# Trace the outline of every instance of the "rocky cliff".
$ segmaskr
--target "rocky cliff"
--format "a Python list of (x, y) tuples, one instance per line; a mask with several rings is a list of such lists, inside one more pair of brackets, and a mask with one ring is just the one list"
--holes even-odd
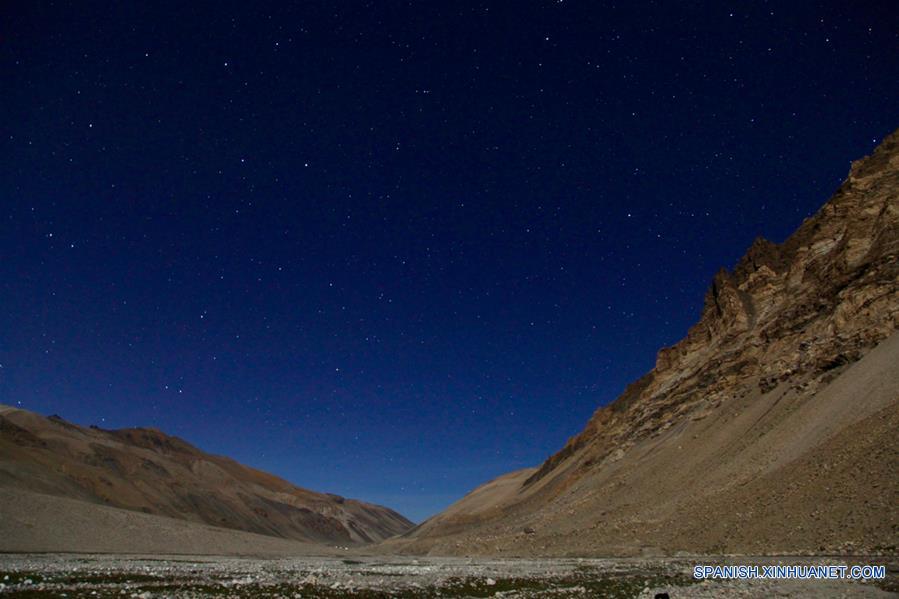
[[(570, 553), (660, 551), (814, 551), (864, 547), (894, 550), (897, 536), (897, 446), (887, 422), (895, 423), (899, 398), (899, 341), (894, 333), (899, 327), (899, 134), (889, 135), (872, 155), (853, 163), (848, 177), (832, 198), (781, 245), (758, 238), (732, 271), (720, 270), (706, 294), (702, 316), (682, 341), (659, 352), (654, 370), (629, 386), (616, 401), (597, 410), (584, 430), (538, 468), (501, 478), (503, 493), (491, 482), (410, 534), (409, 550), (460, 553)], [(853, 466), (847, 456), (856, 456), (861, 462)]]

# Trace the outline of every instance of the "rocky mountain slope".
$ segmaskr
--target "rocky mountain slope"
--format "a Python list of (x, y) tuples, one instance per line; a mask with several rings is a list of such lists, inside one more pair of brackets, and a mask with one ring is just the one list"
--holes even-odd
[[(300, 541), (344, 545), (375, 542), (409, 530), (413, 523), (388, 508), (299, 488), (275, 476), (245, 466), (225, 457), (207, 454), (180, 439), (150, 428), (107, 430), (77, 426), (56, 416), (47, 418), (27, 411), (0, 405), (0, 486), (17, 491), (53, 495), (97, 504)], [(0, 514), (19, 513), (21, 506), (0, 506)], [(0, 500), (14, 501), (12, 493), (2, 493)]]
[(584, 430), (538, 468), (511, 473), (476, 490), (446, 511), (413, 530), (396, 549), (415, 552), (458, 553), (560, 554), (664, 552), (895, 551), (899, 530), (899, 360), (899, 144), (899, 131), (887, 137), (871, 156), (853, 163), (848, 177), (832, 198), (781, 245), (758, 239), (732, 271), (720, 270), (706, 295), (701, 318), (682, 341), (659, 352), (655, 368), (628, 387), (615, 402), (596, 411)]

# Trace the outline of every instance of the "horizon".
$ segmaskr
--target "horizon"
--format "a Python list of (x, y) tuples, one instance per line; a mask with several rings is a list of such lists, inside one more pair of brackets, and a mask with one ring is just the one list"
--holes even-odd
[(305, 488), (384, 505), (419, 523), (498, 474), (539, 465), (629, 384), (653, 367), (657, 351), (680, 340), (695, 321), (715, 270), (732, 267), (758, 235), (780, 243), (828, 199), (848, 173), (849, 162), (868, 154), (897, 125), (891, 98), (899, 56), (879, 52), (897, 39), (886, 8), (823, 2), (801, 8), (727, 5), (613, 7), (554, 2), (515, 7), (475, 5), (363, 8), (312, 4), (301, 7), (115, 7), (107, 11), (15, 5), (0, 32), (6, 130), (0, 180), (6, 234), (0, 236), (4, 310), (0, 325), (0, 403), (103, 428), (152, 427)]

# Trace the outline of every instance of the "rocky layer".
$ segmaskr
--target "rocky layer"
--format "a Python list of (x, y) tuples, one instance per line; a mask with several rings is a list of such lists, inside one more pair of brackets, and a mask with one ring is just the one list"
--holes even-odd
[[(597, 411), (582, 434), (569, 441), (574, 448), (598, 442), (600, 452), (623, 450), (645, 436), (672, 425), (680, 416), (694, 410), (699, 402), (712, 406), (734, 395), (750, 391), (750, 380), (766, 392), (784, 380), (812, 391), (826, 379), (828, 370), (855, 361), (899, 327), (899, 131), (886, 138), (871, 157), (854, 162), (848, 178), (829, 201), (780, 246), (759, 237), (732, 271), (719, 270), (706, 294), (702, 316), (680, 343), (659, 352), (655, 368), (610, 405)], [(547, 474), (559, 460), (559, 455), (551, 457), (529, 483)]]

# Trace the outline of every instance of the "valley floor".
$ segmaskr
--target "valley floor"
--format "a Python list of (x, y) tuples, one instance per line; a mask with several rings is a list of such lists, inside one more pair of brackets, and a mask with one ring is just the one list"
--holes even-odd
[(143, 599), (159, 597), (319, 597), (324, 598), (353, 597), (374, 599), (426, 597), (625, 597), (654, 598), (666, 592), (668, 597), (890, 597), (899, 587), (899, 563), (875, 558), (729, 558), (716, 563), (747, 564), (886, 564), (887, 580), (858, 582), (840, 581), (695, 581), (692, 576), (693, 565), (709, 563), (708, 558), (646, 559), (522, 559), (508, 560), (424, 557), (364, 556), (349, 553), (343, 557), (305, 557), (272, 559), (198, 556), (140, 556), (69, 554), (0, 554), (0, 596), (21, 597), (125, 597)]

